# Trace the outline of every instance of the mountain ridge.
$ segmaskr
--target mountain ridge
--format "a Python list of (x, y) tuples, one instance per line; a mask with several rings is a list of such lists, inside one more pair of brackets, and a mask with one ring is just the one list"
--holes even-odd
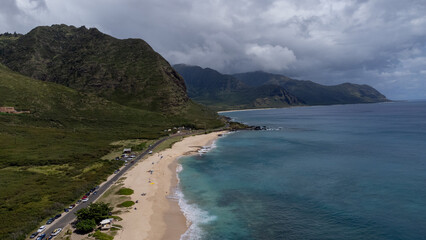
[[(369, 85), (363, 84), (344, 83), (332, 86), (327, 86), (319, 84), (309, 80), (297, 80), (282, 75), (269, 73), (260, 71), (234, 74), (222, 74), (210, 68), (204, 68), (182, 64), (178, 64), (173, 66), (184, 78), (187, 85), (188, 95), (194, 100), (219, 110), (225, 110), (251, 108), (284, 107), (303, 105), (320, 105), (343, 104), (383, 102), (389, 101), (385, 96)], [(227, 80), (240, 88), (227, 92), (226, 98), (216, 99), (204, 93), (206, 86), (217, 84), (223, 86), (227, 84)], [(281, 100), (281, 104), (277, 104), (275, 100), (269, 100), (280, 98), (278, 92), (282, 92), (286, 94), (286, 99), (294, 99), (291, 101)], [(257, 99), (256, 92), (261, 91), (261, 88), (268, 89), (268, 94), (264, 94)], [(224, 92), (213, 88), (208, 94), (218, 94)], [(239, 99), (239, 104), (231, 100), (236, 97)], [(242, 88), (246, 94), (241, 94)], [(241, 104), (245, 99), (247, 104)], [(212, 78), (212, 71), (215, 72)]]
[(336, 85), (327, 86), (316, 83), (310, 80), (297, 80), (282, 75), (269, 73), (260, 71), (234, 74), (233, 76), (245, 83), (253, 86), (267, 84), (271, 84), (283, 87), (296, 96), (303, 100), (308, 105), (321, 105), (342, 104), (365, 103), (385, 102), (389, 100), (381, 93), (372, 87), (366, 84), (343, 83)]
[(287, 92), (284, 88), (267, 86), (251, 87), (231, 75), (222, 74), (215, 70), (210, 68), (202, 68), (198, 66), (191, 66), (183, 64), (178, 64), (173, 66), (183, 77), (187, 86), (188, 96), (195, 101), (206, 105), (216, 110), (222, 110), (269, 107), (282, 107), (294, 105), (301, 105), (304, 103)]

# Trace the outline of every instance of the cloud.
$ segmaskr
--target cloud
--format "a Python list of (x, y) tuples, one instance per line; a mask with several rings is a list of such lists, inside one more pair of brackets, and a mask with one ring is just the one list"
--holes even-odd
[[(426, 3), (418, 0), (377, 0), (373, 1), (359, 0), (210, 0), (203, 1), (189, 0), (89, 0), (3, 0), (0, 12), (0, 31), (19, 32), (26, 32), (37, 26), (64, 23), (79, 26), (97, 27), (102, 31), (119, 38), (142, 38), (172, 63), (185, 63), (214, 68), (222, 72), (227, 73), (261, 70), (280, 73), (293, 77), (311, 80), (325, 84), (334, 84), (344, 82), (365, 83), (376, 87), (390, 97), (426, 98), (426, 91), (422, 58), (426, 56)], [(406, 86), (417, 86), (418, 91)]]
[(246, 53), (249, 58), (264, 70), (268, 70), (279, 71), (283, 70), (288, 69), (289, 65), (290, 64), (296, 61), (296, 57), (293, 52), (286, 47), (279, 46), (277, 45), (273, 46), (268, 44), (264, 45), (252, 44), (248, 44), (246, 47)]
[(16, 4), (18, 8), (25, 11), (26, 10), (32, 11), (38, 9), (44, 9), (46, 8), (46, 4), (44, 0), (16, 0)]

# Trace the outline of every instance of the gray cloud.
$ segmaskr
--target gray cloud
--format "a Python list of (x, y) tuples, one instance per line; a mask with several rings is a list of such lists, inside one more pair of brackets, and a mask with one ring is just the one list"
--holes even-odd
[(48, 25), (58, 23), (96, 27), (105, 32), (119, 38), (143, 38), (167, 59), (172, 63), (185, 63), (210, 67), (226, 73), (260, 70), (271, 71), (302, 79), (308, 79), (325, 84), (333, 84), (345, 82), (365, 83), (374, 86), (391, 98), (426, 98), (426, 14), (426, 2), (422, 0), (374, 0), (239, 0), (230, 1), (222, 0), (197, 1), (193, 0), (93, 0), (89, 1), (85, 0), (4, 0), (0, 13), (0, 31), (12, 31), (26, 32), (38, 25)]

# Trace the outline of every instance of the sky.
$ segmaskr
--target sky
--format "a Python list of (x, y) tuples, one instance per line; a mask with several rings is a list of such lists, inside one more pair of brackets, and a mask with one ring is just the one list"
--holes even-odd
[(349, 82), (373, 86), (389, 98), (395, 100), (426, 99), (426, 0), (240, 0), (62, 0), (1, 0), (0, 13), (0, 32), (11, 32), (26, 33), (37, 26), (63, 23), (76, 26), (96, 27), (101, 31), (117, 38), (142, 38), (172, 64), (182, 63), (212, 68), (223, 73), (234, 73), (254, 71), (263, 71), (281, 74), (298, 79), (309, 80), (323, 84), (330, 85)]

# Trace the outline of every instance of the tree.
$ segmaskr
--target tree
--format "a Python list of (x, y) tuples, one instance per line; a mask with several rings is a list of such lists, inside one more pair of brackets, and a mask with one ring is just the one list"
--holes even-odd
[(96, 223), (94, 219), (87, 219), (79, 221), (78, 221), (76, 225), (76, 229), (79, 231), (83, 233), (87, 233), (93, 231), (95, 229), (96, 225)]
[(113, 208), (109, 206), (110, 205), (102, 202), (98, 202), (100, 203), (91, 203), (88, 207), (81, 209), (76, 212), (77, 220), (80, 221), (91, 219), (95, 221), (96, 224), (99, 224), (103, 219), (108, 218), (109, 214), (113, 209)]

